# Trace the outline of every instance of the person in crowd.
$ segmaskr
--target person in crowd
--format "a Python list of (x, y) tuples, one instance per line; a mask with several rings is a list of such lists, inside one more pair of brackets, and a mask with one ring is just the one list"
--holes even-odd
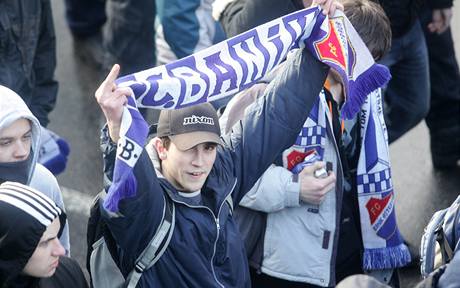
[[(427, 49), (418, 17), (419, 10), (423, 0), (406, 0), (402, 1), (378, 0), (390, 20), (392, 32), (392, 46), (388, 54), (381, 60), (381, 64), (387, 65), (391, 70), (392, 78), (385, 92), (385, 119), (388, 129), (389, 143), (393, 142), (425, 118), (429, 109), (429, 78)], [(270, 0), (270, 4), (265, 1), (230, 0), (216, 0), (220, 9), (216, 13), (228, 37), (230, 37), (273, 19), (281, 15), (287, 14), (304, 7), (305, 3), (312, 2), (307, 0), (296, 0), (286, 1)], [(428, 0), (430, 7), (436, 10), (446, 7), (445, 1)]]
[[(385, 249), (400, 252), (402, 256), (398, 264), (365, 266), (365, 248), (369, 248), (369, 239), (366, 225), (368, 216), (365, 208), (373, 202), (365, 200), (359, 182), (363, 158), (369, 157), (367, 143), (371, 141), (386, 149), (379, 159), (388, 159), (388, 145), (383, 114), (379, 115), (374, 127), (364, 125), (368, 109), (364, 107), (352, 120), (341, 120), (340, 109), (344, 101), (343, 87), (331, 70), (328, 77), (321, 97), (325, 97), (312, 110), (294, 145), (285, 151), (275, 165), (270, 167), (252, 189), (240, 202), (241, 206), (265, 213), (266, 218), (260, 222), (267, 227), (255, 241), (254, 248), (247, 246), (250, 260), (253, 287), (328, 287), (334, 285), (349, 275), (363, 273), (370, 268), (382, 280), (398, 286), (398, 275), (393, 269), (409, 263), (410, 255), (399, 234), (393, 240), (400, 244)], [(376, 3), (365, 0), (342, 0), (346, 15), (377, 61), (389, 50), (391, 43), (391, 30), (389, 21), (381, 7)], [(262, 83), (245, 93), (257, 95), (238, 95), (231, 100), (222, 117), (221, 126), (227, 132), (242, 115), (245, 108), (252, 103), (248, 99), (256, 99), (267, 85)], [(255, 232), (246, 226), (253, 224), (246, 218), (255, 219), (253, 213), (243, 208), (236, 208), (235, 213), (242, 231)], [(316, 162), (304, 168), (300, 173), (295, 171), (298, 157), (302, 161), (304, 157), (313, 154), (321, 155), (322, 162)], [(315, 171), (325, 167), (325, 161), (333, 163), (333, 171), (323, 178), (315, 178)], [(391, 195), (392, 186), (373, 190), (386, 196)], [(387, 264), (395, 260), (384, 251), (381, 256)], [(381, 98), (374, 93), (368, 96), (370, 102), (378, 102)], [(315, 132), (323, 130), (321, 119), (327, 123), (323, 133)], [(365, 133), (362, 126), (368, 131), (379, 131), (373, 135)], [(379, 171), (379, 167), (374, 163), (374, 170)], [(278, 12), (283, 8), (271, 7)], [(258, 19), (250, 18), (257, 25)], [(381, 178), (375, 185), (381, 185)], [(364, 176), (374, 177), (373, 173)], [(385, 169), (391, 169), (388, 163)], [(256, 5), (255, 0), (250, 5)], [(320, 108), (327, 105), (327, 109)]]
[(8, 87), (20, 95), (40, 122), (43, 127), (47, 126), (49, 122), (48, 115), (54, 108), (57, 96), (58, 84), (54, 79), (54, 73), (56, 66), (56, 41), (50, 0), (27, 0), (15, 1), (9, 0), (0, 2), (0, 84)]
[[(67, 22), (76, 42), (76, 51), (93, 62), (102, 67), (104, 72), (110, 70), (111, 65), (115, 63), (121, 64), (123, 75), (132, 73), (152, 67), (155, 63), (155, 21), (156, 9), (155, 0), (122, 0), (95, 0), (66, 0), (66, 16)], [(81, 48), (86, 54), (80, 53)]]
[(426, 4), (422, 12), (421, 21), (427, 43), (430, 73), (430, 77), (431, 99), (429, 112), (425, 120), (430, 132), (430, 141), (432, 161), (435, 168), (446, 169), (453, 168), (457, 166), (460, 159), (460, 74), (456, 58), (450, 23), (452, 16), (452, 1), (448, 0), (446, 1), (437, 1), (436, 10)]
[(66, 21), (73, 38), (73, 41), (77, 55), (85, 61), (93, 64), (97, 67), (103, 67), (106, 55), (103, 47), (102, 30), (103, 25), (107, 22), (107, 17), (105, 9), (106, 5), (106, 0), (65, 0), (65, 11)]
[(162, 65), (195, 53), (225, 39), (225, 34), (220, 23), (212, 18), (212, 5), (214, 0), (199, 1), (195, 0), (192, 1), (182, 0), (167, 1), (159, 0), (157, 1), (159, 25), (156, 30), (157, 65)]
[[(106, 218), (109, 227), (122, 251), (120, 267), (124, 273), (128, 273), (132, 262), (143, 249), (155, 231), (161, 218), (164, 204), (164, 197), (171, 197), (176, 206), (175, 230), (167, 250), (154, 266), (145, 272), (140, 280), (141, 287), (167, 287), (169, 282), (179, 286), (209, 287), (213, 286), (250, 287), (247, 264), (237, 226), (232, 217), (228, 205), (224, 205), (227, 195), (232, 193), (233, 203), (238, 203), (243, 195), (257, 179), (273, 157), (297, 135), (295, 128), (303, 119), (304, 110), (296, 107), (310, 107), (324, 80), (324, 70), (320, 63), (313, 61), (305, 50), (299, 62), (293, 62), (300, 68), (288, 69), (283, 83), (268, 92), (267, 103), (262, 102), (246, 120), (245, 129), (238, 135), (245, 140), (226, 144), (238, 148), (234, 150), (221, 145), (217, 114), (211, 104), (204, 104), (182, 109), (160, 112), (157, 137), (152, 143), (160, 161), (160, 169), (155, 171), (149, 158), (142, 154), (134, 170), (137, 181), (137, 196), (122, 203), (120, 212), (125, 217), (112, 217), (106, 212), (102, 214)], [(105, 133), (104, 142), (117, 142), (124, 91), (120, 90), (111, 91), (117, 71), (114, 69), (96, 95), (107, 119), (110, 137)], [(275, 107), (273, 113), (280, 115), (290, 114), (290, 121), (284, 122), (282, 117), (269, 119), (258, 113), (264, 104)], [(202, 124), (183, 126), (184, 118), (205, 117), (215, 124), (209, 126)], [(111, 143), (103, 156), (109, 167), (114, 160), (116, 146)], [(275, 94), (287, 94), (292, 105), (280, 105), (281, 97), (274, 97)], [(284, 90), (294, 85), (306, 93), (296, 95)], [(310, 81), (299, 81), (306, 76), (307, 70), (311, 73)], [(145, 229), (145, 221), (150, 221), (149, 229)], [(268, 127), (284, 127), (275, 130)], [(269, 125), (261, 126), (264, 121)]]
[(66, 220), (66, 214), (51, 199), (42, 193), (25, 185), (15, 182), (4, 182), (0, 186), (0, 287), (27, 287), (31, 288), (60, 287), (69, 287), (83, 288), (88, 287), (83, 272), (76, 261), (65, 256), (65, 250), (58, 238), (62, 234)]
[(39, 162), (43, 164), (55, 174), (61, 173), (65, 168), (68, 154), (70, 150), (66, 141), (55, 133), (45, 128), (49, 122), (48, 115), (54, 108), (57, 96), (58, 84), (54, 79), (54, 73), (56, 65), (56, 52), (55, 35), (50, 1), (44, 0), (35, 0), (33, 1), (1, 1), (0, 9), (0, 84), (8, 87), (20, 95), (43, 127), (43, 134), (50, 135), (46, 144), (41, 151)]
[[(220, 23), (213, 18), (212, 9), (213, 0), (200, 1), (196, 0), (177, 0), (171, 1), (157, 0), (158, 24), (156, 28), (156, 43), (157, 65), (163, 65), (184, 57), (195, 53), (203, 49), (225, 40), (225, 34)], [(229, 97), (212, 102), (212, 105), (217, 109), (224, 105), (228, 102)]]
[(227, 37), (232, 37), (250, 29), (274, 19), (282, 15), (286, 15), (297, 10), (310, 6), (312, 2), (311, 0), (289, 0), (285, 1), (275, 0), (259, 1), (237, 0), (216, 0), (214, 4), (213, 13), (214, 17), (219, 20), (222, 25)]
[[(426, 117), (430, 108), (430, 85), (428, 55), (425, 38), (423, 32), (419, 19), (420, 8), (425, 1), (417, 0), (378, 0), (390, 20), (392, 32), (392, 46), (388, 54), (379, 62), (389, 67), (392, 75), (392, 79), (387, 86), (384, 97), (386, 105), (385, 108), (385, 118), (388, 129), (389, 140), (390, 144), (399, 138), (416, 125)], [(441, 9), (451, 6), (452, 0), (442, 1), (427, 0), (426, 2), (429, 7), (439, 12)]]
[[(41, 129), (38, 119), (34, 116), (20, 96), (10, 89), (0, 85), (0, 182), (13, 181), (28, 185), (42, 192), (52, 199), (62, 209), (64, 209), (64, 205), (61, 192), (56, 179), (46, 168), (37, 162), (39, 153)], [(65, 227), (60, 239), (68, 254), (70, 253), (69, 235), (68, 226), (64, 221)]]
[[(249, 271), (243, 245), (227, 199), (231, 195), (232, 203), (237, 203), (270, 164), (275, 156), (292, 143), (306, 117), (305, 108), (311, 108), (323, 84), (328, 69), (304, 49), (294, 54), (285, 70), (267, 91), (267, 97), (261, 99), (243, 121), (241, 129), (228, 137), (221, 138), (217, 115), (211, 104), (202, 104), (176, 110), (161, 110), (156, 137), (148, 144), (159, 159), (155, 169), (145, 150), (141, 153), (133, 171), (137, 186), (134, 197), (125, 198), (119, 202), (119, 213), (114, 213), (104, 207), (102, 214), (119, 247), (119, 267), (125, 275), (133, 269), (133, 264), (155, 232), (161, 220), (166, 197), (171, 197), (175, 207), (175, 227), (168, 247), (155, 265), (145, 271), (139, 281), (140, 287), (168, 287), (172, 285), (180, 287), (250, 287)], [(113, 179), (109, 167), (113, 166), (123, 110), (131, 89), (116, 86), (114, 82), (118, 73), (118, 66), (115, 66), (96, 92), (96, 98), (107, 120), (107, 128), (103, 130), (104, 157), (108, 179)], [(334, 10), (338, 4), (332, 1), (318, 1), (328, 7), (324, 11)], [(292, 87), (296, 87), (305, 93), (294, 93)], [(205, 119), (202, 121), (188, 121), (187, 119)], [(280, 116), (270, 118), (268, 114)], [(151, 223), (146, 229), (145, 222)]]

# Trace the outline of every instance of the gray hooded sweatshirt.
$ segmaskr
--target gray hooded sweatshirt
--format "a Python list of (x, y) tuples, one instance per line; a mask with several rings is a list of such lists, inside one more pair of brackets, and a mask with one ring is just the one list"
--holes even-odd
[[(38, 163), (38, 153), (40, 146), (40, 139), (41, 127), (38, 120), (31, 112), (20, 96), (5, 86), (0, 85), (0, 131), (19, 119), (24, 118), (30, 121), (32, 128), (32, 145), (30, 157), (32, 157), (30, 168), (28, 172), (27, 182), (26, 184), (50, 197), (60, 208), (64, 210), (64, 205), (60, 188), (54, 175), (42, 165)], [(67, 222), (62, 233), (60, 240), (66, 250), (66, 254), (69, 256), (70, 252), (69, 233), (68, 224)]]

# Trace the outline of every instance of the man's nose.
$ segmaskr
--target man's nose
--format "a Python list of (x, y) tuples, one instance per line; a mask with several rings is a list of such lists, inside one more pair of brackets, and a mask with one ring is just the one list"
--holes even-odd
[(198, 149), (197, 150), (195, 154), (193, 159), (192, 164), (196, 166), (202, 166), (204, 162), (204, 152)]
[(21, 141), (19, 141), (16, 146), (15, 152), (14, 153), (14, 157), (17, 158), (22, 158), (20, 159), (26, 158), (29, 152), (29, 146)]
[(64, 256), (65, 254), (65, 249), (61, 243), (58, 238), (56, 238), (52, 240), (53, 244), (53, 251), (52, 249), (53, 256)]

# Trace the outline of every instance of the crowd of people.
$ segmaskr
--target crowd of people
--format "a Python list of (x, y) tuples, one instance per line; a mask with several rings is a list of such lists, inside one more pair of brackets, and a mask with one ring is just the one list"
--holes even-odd
[[(401, 287), (399, 269), (415, 262), (398, 227), (395, 212), (389, 146), (424, 119), (429, 127), (432, 162), (435, 169), (451, 169), (460, 166), (460, 76), (451, 35), (452, 0), (234, 0), (194, 1), (65, 0), (67, 21), (79, 55), (107, 76), (94, 94), (106, 121), (100, 133), (104, 165), (104, 188), (93, 204), (88, 229), (88, 279), (72, 256), (63, 196), (55, 175), (64, 171), (70, 148), (64, 139), (45, 128), (56, 101), (58, 84), (53, 75), (56, 67), (56, 41), (50, 0), (0, 0), (0, 287), (394, 287)], [(417, 287), (460, 287), (460, 216), (459, 199), (446, 212), (433, 217), (424, 236), (422, 248), (422, 280)], [(249, 36), (258, 46), (260, 26), (291, 13), (299, 25), (282, 31), (279, 25), (270, 26), (267, 33), (276, 50), (256, 54), (246, 42), (236, 42), (247, 30), (255, 31)], [(157, 85), (153, 105), (147, 98), (151, 90), (142, 90), (146, 81), (177, 77), (174, 67), (194, 84), (176, 100), (173, 95), (189, 84), (171, 82), (177, 87)], [(143, 117), (147, 113), (133, 102), (141, 94), (142, 107), (173, 108), (161, 110), (157, 123), (149, 128)], [(240, 57), (241, 72), (213, 54), (198, 54), (210, 46), (231, 58)], [(328, 58), (320, 53), (319, 29), (341, 39), (328, 43)], [(352, 33), (332, 20), (348, 19), (359, 37), (359, 46)], [(439, 241), (440, 263), (431, 263), (429, 248)], [(332, 46), (346, 38), (348, 48)], [(202, 62), (215, 77), (200, 71)], [(202, 89), (198, 80), (207, 79), (208, 88)], [(279, 48), (291, 37), (292, 47)], [(290, 23), (293, 17), (278, 23)], [(265, 60), (264, 70), (257, 68)]]

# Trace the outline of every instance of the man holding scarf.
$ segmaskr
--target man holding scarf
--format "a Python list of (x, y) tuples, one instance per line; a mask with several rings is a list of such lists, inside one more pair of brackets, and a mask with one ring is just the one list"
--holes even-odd
[[(343, 39), (354, 43), (358, 56), (350, 54), (348, 59), (357, 65), (346, 65), (341, 62), (328, 61), (329, 49), (317, 43), (328, 40), (329, 27), (325, 17), (318, 8), (311, 8), (263, 26), (176, 62), (136, 73), (117, 80), (119, 66), (115, 65), (95, 94), (107, 120), (108, 128), (103, 130), (104, 157), (110, 186), (102, 207), (102, 214), (118, 245), (119, 266), (125, 277), (133, 270), (135, 261), (155, 233), (162, 217), (166, 196), (172, 200), (176, 211), (174, 231), (169, 245), (156, 264), (145, 271), (139, 281), (140, 287), (249, 287), (250, 283), (246, 257), (237, 226), (233, 218), (230, 202), (238, 203), (278, 154), (294, 142), (323, 85), (328, 69), (314, 57), (338, 69), (341, 78), (346, 80), (346, 90), (351, 100), (347, 104), (349, 115), (355, 113), (367, 94), (385, 83), (389, 76), (387, 70), (376, 64), (354, 31), (341, 30), (343, 38), (333, 38), (336, 44)], [(216, 112), (207, 104), (196, 105), (211, 98), (218, 99), (238, 89), (242, 89), (258, 79), (254, 75), (266, 73), (284, 58), (288, 50), (295, 46), (306, 47), (293, 53), (282, 71), (267, 89), (266, 96), (257, 101), (240, 125), (228, 135), (220, 136)], [(158, 126), (158, 137), (149, 143), (155, 159), (153, 165), (144, 148), (147, 127), (136, 108), (136, 102), (144, 107), (181, 108), (176, 110), (162, 110)], [(244, 51), (248, 34), (262, 43), (266, 34), (270, 43), (276, 43), (279, 53), (266, 53), (256, 61)], [(325, 15), (333, 12), (340, 4), (324, 0), (319, 2)], [(233, 67), (225, 63), (239, 57), (235, 65), (253, 70), (231, 74)], [(280, 30), (285, 28), (286, 34), (275, 37)], [(192, 85), (202, 79), (205, 86)], [(202, 99), (194, 95), (206, 91)], [(211, 83), (210, 76), (217, 76), (217, 81)], [(173, 78), (180, 69), (181, 77)], [(200, 73), (206, 69), (211, 69), (210, 73)], [(234, 74), (235, 78), (224, 78)], [(225, 68), (229, 73), (221, 72)], [(199, 65), (206, 62), (206, 67)], [(315, 43), (325, 49), (318, 48)]]

